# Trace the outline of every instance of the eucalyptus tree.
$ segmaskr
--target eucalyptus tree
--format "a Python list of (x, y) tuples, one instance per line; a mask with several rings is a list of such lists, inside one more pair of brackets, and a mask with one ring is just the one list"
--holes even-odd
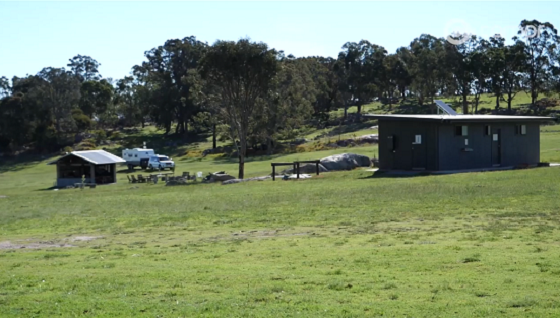
[(541, 22), (537, 20), (523, 20), (520, 24), (520, 29), (517, 36), (513, 38), (517, 45), (522, 46), (525, 56), (524, 67), (527, 74), (529, 88), (531, 95), (531, 102), (534, 107), (540, 93), (545, 89), (545, 84), (550, 78), (555, 67), (556, 52), (560, 40), (557, 29), (550, 22)]
[(186, 133), (188, 123), (198, 111), (194, 104), (190, 95), (190, 83), (182, 79), (188, 76), (189, 71), (197, 68), (208, 47), (205, 42), (199, 41), (192, 35), (181, 40), (177, 39), (166, 41), (164, 45), (145, 52), (146, 61), (132, 68), (135, 75), (149, 90), (149, 102), (151, 111), (150, 115), (155, 121), (157, 125), (165, 129), (166, 133), (170, 132), (173, 122), (177, 123), (175, 133)]
[[(238, 176), (241, 180), (244, 176), (244, 166), (250, 126), (258, 112), (263, 110), (261, 100), (265, 98), (279, 69), (278, 51), (269, 48), (265, 43), (256, 43), (244, 38), (237, 42), (229, 41), (217, 41), (210, 47), (201, 61), (200, 74), (207, 82), (217, 86), (220, 102), (220, 114), (229, 126), (230, 136), (237, 148), (239, 159), (239, 172)], [(234, 142), (239, 139), (239, 143)]]
[(256, 123), (260, 123), (261, 131), (266, 139), (268, 155), (273, 153), (274, 146), (281, 133), (285, 137), (291, 137), (293, 131), (303, 126), (313, 113), (313, 106), (319, 93), (319, 89), (314, 82), (309, 65), (305, 60), (289, 57), (281, 60), (279, 71), (273, 79), (264, 100), (263, 110), (256, 119)]
[(384, 61), (387, 51), (381, 46), (373, 44), (363, 39), (360, 43), (348, 42), (342, 46), (343, 51), (339, 52), (339, 60), (344, 66), (340, 73), (341, 77), (340, 86), (341, 91), (345, 96), (344, 100), (345, 118), (347, 117), (347, 111), (349, 106), (349, 102), (357, 106), (357, 113), (361, 114), (362, 106), (366, 103), (373, 97), (379, 94), (388, 84), (385, 74)]
[(490, 72), (491, 68), (491, 64), (487, 41), (479, 37), (474, 44), (475, 46), (474, 50), (470, 54), (470, 67), (473, 80), (471, 86), (471, 91), (474, 97), (474, 105), (473, 109), (474, 113), (478, 113), (478, 108), (482, 94), (491, 88), (491, 83), (490, 78), (492, 74)]
[(79, 106), (83, 113), (91, 118), (95, 115), (100, 116), (106, 112), (112, 102), (114, 91), (114, 87), (104, 79), (99, 81), (89, 80), (82, 83), (80, 89), (81, 97), (79, 102)]
[(72, 109), (77, 108), (81, 96), (80, 91), (81, 86), (79, 81), (71, 72), (61, 68), (45, 68), (36, 75), (40, 80), (39, 84), (34, 88), (36, 91), (34, 95), (45, 108), (49, 109), (51, 115), (53, 119), (56, 132), (59, 134), (75, 131), (75, 124), (72, 118)]
[(102, 79), (98, 69), (101, 64), (97, 61), (89, 56), (78, 55), (69, 60), (69, 62), (67, 65), (70, 69), (73, 74), (82, 82), (87, 81), (96, 81)]
[(10, 82), (7, 77), (2, 76), (1, 78), (0, 76), (0, 99), (11, 95), (12, 91), (11, 84), (10, 86)]
[(413, 40), (410, 45), (411, 64), (409, 68), (410, 73), (413, 79), (411, 85), (412, 90), (416, 93), (419, 105), (423, 105), (428, 98), (432, 101), (438, 89), (438, 68), (441, 62), (442, 53), (444, 50), (443, 40), (423, 33), (421, 36)]
[(313, 57), (298, 58), (299, 63), (304, 63), (308, 70), (312, 79), (317, 94), (313, 104), (313, 115), (320, 127), (329, 122), (329, 112), (341, 105), (341, 95), (339, 89), (339, 83), (341, 79), (337, 73), (339, 67), (343, 67), (338, 60), (330, 57)]
[(469, 109), (468, 96), (471, 94), (476, 73), (476, 61), (473, 60), (474, 55), (480, 46), (479, 41), (476, 36), (473, 35), (469, 40), (461, 44), (455, 45), (448, 43), (445, 44), (447, 54), (446, 55), (446, 62), (453, 77), (456, 91), (461, 96), (462, 102), (462, 113), (465, 114), (469, 113)]
[(403, 102), (406, 98), (406, 93), (413, 81), (411, 73), (412, 68), (414, 64), (413, 57), (409, 49), (405, 47), (401, 47), (397, 49), (395, 54), (398, 58), (398, 62), (393, 65), (392, 75), (396, 78), (397, 88), (399, 91)]

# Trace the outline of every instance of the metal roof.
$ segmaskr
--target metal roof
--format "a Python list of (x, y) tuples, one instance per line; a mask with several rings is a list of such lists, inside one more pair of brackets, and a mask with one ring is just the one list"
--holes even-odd
[[(457, 113), (451, 107), (440, 100), (435, 100), (435, 102), (436, 106), (444, 112), (450, 115), (457, 115)], [(439, 110), (438, 113), (439, 115)]]
[(49, 163), (49, 165), (56, 164), (60, 160), (68, 156), (73, 155), (78, 157), (90, 163), (98, 165), (105, 164), (111, 164), (122, 163), (126, 162), (125, 160), (104, 150), (87, 150), (85, 151), (75, 151), (68, 153), (56, 160)]
[(451, 122), (516, 122), (531, 121), (544, 122), (554, 120), (554, 118), (549, 117), (527, 116), (492, 115), (407, 115), (391, 115), (366, 114), (362, 116), (377, 119), (420, 121), (428, 121)]

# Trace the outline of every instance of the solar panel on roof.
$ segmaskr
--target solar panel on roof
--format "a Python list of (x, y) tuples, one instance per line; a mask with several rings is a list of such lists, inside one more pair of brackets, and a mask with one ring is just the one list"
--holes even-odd
[(444, 112), (450, 115), (457, 115), (457, 114), (450, 106), (446, 104), (442, 101), (440, 100), (436, 100), (435, 102), (439, 109), (440, 109)]

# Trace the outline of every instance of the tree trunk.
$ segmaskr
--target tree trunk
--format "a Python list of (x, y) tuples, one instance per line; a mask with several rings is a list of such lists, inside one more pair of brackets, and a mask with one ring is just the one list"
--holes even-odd
[(245, 156), (243, 153), (243, 151), (241, 151), (239, 155), (239, 162), (238, 179), (243, 179), (244, 177), (244, 163)]
[(463, 114), (468, 114), (468, 111), (467, 94), (468, 93), (466, 89), (464, 88), (463, 87), (462, 94), (462, 110)]
[(532, 88), (532, 94), (531, 92), (532, 102), (532, 106), (535, 107), (536, 107), (536, 102), (538, 98), (538, 93), (535, 88)]
[(343, 117), (345, 121), (347, 118), (348, 108), (348, 104), (346, 99), (345, 98), (344, 105), (344, 117)]
[(500, 100), (500, 94), (496, 94), (496, 109), (497, 111), (500, 107), (499, 98)]
[(478, 112), (479, 97), (477, 97), (475, 103), (474, 114), (477, 114)]
[(273, 153), (273, 148), (272, 139), (269, 137), (267, 137), (267, 155), (272, 155)]
[(216, 149), (216, 124), (213, 124), (212, 129), (212, 149)]

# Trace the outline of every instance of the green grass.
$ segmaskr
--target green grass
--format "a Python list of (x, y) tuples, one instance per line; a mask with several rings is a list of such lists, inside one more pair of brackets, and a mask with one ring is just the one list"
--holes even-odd
[[(46, 165), (44, 160), (24, 165), (11, 165), (0, 174), (0, 209), (0, 241), (21, 245), (46, 244), (43, 248), (0, 249), (0, 317), (94, 316), (99, 317), (504, 317), (555, 317), (559, 316), (560, 258), (558, 247), (560, 240), (560, 168), (548, 168), (407, 178), (372, 177), (372, 173), (362, 170), (326, 173), (308, 180), (251, 182), (233, 185), (205, 184), (171, 187), (161, 185), (127, 184), (125, 173), (119, 173), (119, 183), (92, 189), (48, 190), (54, 180), (54, 167)], [(246, 166), (249, 176), (270, 174), (270, 162), (314, 159), (341, 152), (355, 152), (371, 156), (378, 152), (375, 146), (253, 158)], [(178, 171), (224, 171), (236, 174), (236, 162), (209, 157), (200, 160), (178, 157)], [(542, 161), (560, 162), (560, 126), (542, 127)], [(90, 241), (72, 241), (77, 236), (101, 237)], [(75, 247), (54, 247), (59, 244), (69, 244)]]

